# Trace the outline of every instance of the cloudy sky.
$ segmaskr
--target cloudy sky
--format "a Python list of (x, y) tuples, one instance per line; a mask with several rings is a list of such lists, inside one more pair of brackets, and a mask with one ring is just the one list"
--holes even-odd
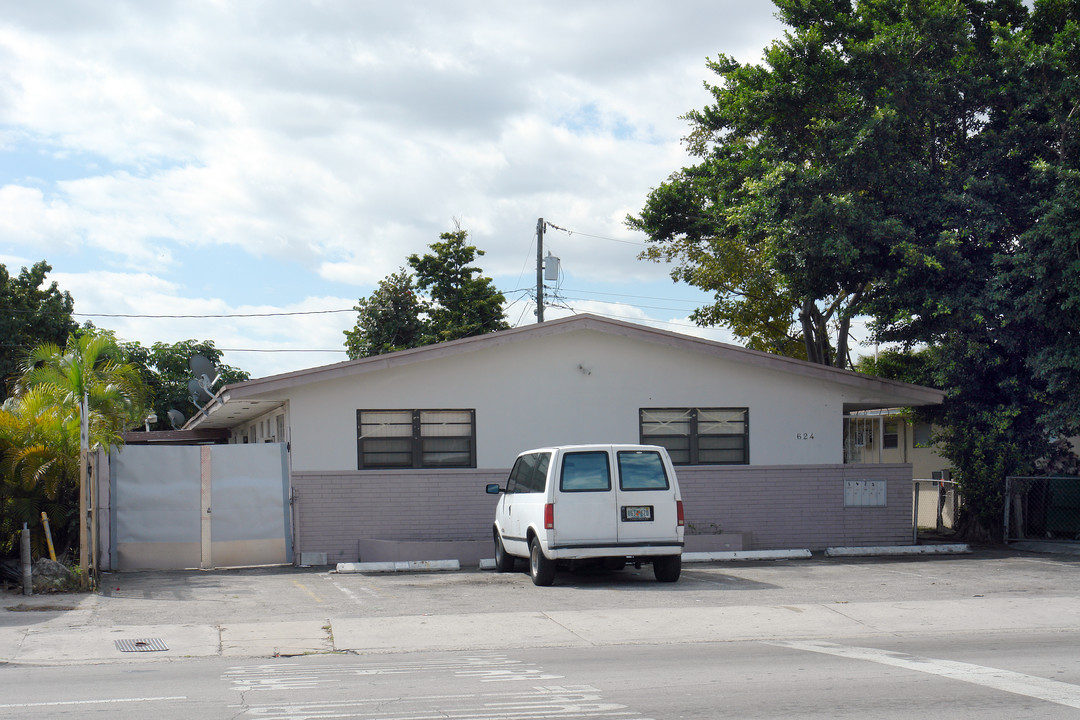
[(711, 0), (511, 3), (210, 0), (80, 2), (0, 0), (0, 260), (12, 273), (43, 258), (54, 267), (50, 277), (74, 295), (77, 317), (143, 343), (212, 338), (230, 364), (260, 376), (344, 360), (342, 331), (355, 323), (354, 303), (458, 222), (486, 255), (478, 262), (508, 299), (507, 317), (513, 325), (535, 322), (535, 228), (539, 216), (567, 231), (548, 229), (544, 248), (561, 258), (558, 306), (545, 309), (547, 319), (583, 311), (726, 340), (723, 331), (694, 329), (686, 316), (708, 296), (670, 281), (667, 267), (638, 260), (644, 239), (625, 229), (623, 219), (641, 208), (648, 191), (689, 160), (680, 141), (687, 126), (678, 116), (708, 103), (706, 59), (722, 53), (750, 62), (782, 31), (770, 3)]

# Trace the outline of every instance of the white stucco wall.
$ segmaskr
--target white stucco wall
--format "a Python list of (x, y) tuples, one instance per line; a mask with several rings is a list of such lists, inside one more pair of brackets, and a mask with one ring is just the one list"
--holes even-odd
[(294, 472), (356, 470), (356, 410), (361, 409), (476, 409), (478, 468), (506, 468), (523, 449), (544, 445), (595, 442), (639, 442), (638, 409), (645, 407), (749, 407), (750, 459), (752, 465), (810, 465), (842, 463), (842, 403), (853, 399), (845, 386), (607, 333), (584, 330), (544, 337), (523, 338), (501, 345), (321, 383), (313, 383), (287, 390)]

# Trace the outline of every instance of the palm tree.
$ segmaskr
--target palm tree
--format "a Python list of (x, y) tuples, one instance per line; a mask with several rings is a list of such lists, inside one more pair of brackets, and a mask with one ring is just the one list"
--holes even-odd
[[(0, 555), (14, 551), (17, 533), (23, 524), (36, 525), (42, 512), (46, 512), (54, 528), (57, 547), (64, 548), (70, 544), (70, 530), (77, 527), (78, 501), (79, 434), (78, 419), (65, 418), (62, 411), (43, 388), (35, 388), (7, 399), (0, 409), (0, 519)], [(44, 545), (43, 538), (34, 533), (37, 554), (41, 554)]]
[(142, 420), (146, 390), (137, 366), (124, 362), (122, 351), (110, 334), (84, 332), (69, 337), (63, 349), (52, 343), (41, 344), (28, 353), (21, 366), (21, 375), (15, 383), (15, 395), (37, 388), (46, 393), (67, 419), (80, 417), (80, 406), (85, 395), (88, 399), (89, 413), (90, 447), (122, 443), (122, 433), (129, 428), (138, 426)]
[(66, 531), (77, 525), (78, 489), (82, 399), (88, 398), (89, 448), (122, 444), (122, 432), (141, 423), (146, 391), (137, 367), (123, 361), (122, 353), (111, 335), (85, 332), (70, 336), (63, 348), (51, 343), (36, 346), (24, 357), (12, 396), (0, 409), (0, 438), (3, 454), (0, 458), (0, 499), (7, 526), (0, 528), (6, 537), (23, 522), (35, 521), (46, 504), (62, 506), (52, 511), (68, 522), (53, 525)]

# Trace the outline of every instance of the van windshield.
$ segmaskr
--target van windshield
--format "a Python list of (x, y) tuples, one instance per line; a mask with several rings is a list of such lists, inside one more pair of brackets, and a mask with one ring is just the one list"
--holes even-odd
[(618, 452), (618, 460), (620, 479), (620, 489), (625, 490), (665, 490), (669, 488), (669, 483), (662, 459), (658, 452), (644, 451)]

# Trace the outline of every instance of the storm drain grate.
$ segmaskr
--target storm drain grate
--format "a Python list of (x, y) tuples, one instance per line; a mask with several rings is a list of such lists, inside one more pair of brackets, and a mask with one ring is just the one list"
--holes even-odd
[(155, 638), (147, 638), (145, 639), (130, 639), (116, 640), (115, 643), (118, 650), (122, 652), (137, 652), (166, 651), (169, 649), (162, 639)]

